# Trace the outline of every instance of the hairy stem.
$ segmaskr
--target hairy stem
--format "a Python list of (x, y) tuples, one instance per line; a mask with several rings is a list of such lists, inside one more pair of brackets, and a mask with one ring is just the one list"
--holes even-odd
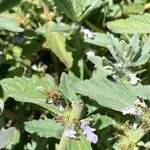
[[(83, 107), (84, 106), (82, 101), (73, 101), (72, 104), (72, 109), (69, 120), (68, 126), (72, 125), (74, 122), (74, 121), (79, 122), (80, 118), (82, 113)], [(63, 135), (60, 141), (58, 150), (66, 150), (67, 148), (67, 144), (69, 137), (65, 136), (65, 131), (66, 133), (67, 127), (64, 131)]]

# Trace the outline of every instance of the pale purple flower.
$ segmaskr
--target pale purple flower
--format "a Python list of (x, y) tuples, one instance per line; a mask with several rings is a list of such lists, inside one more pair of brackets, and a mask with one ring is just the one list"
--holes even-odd
[(76, 136), (77, 132), (71, 127), (69, 127), (69, 128), (65, 130), (64, 135), (65, 136), (76, 139)]
[(137, 116), (143, 115), (141, 114), (143, 113), (136, 108), (132, 106), (131, 107), (127, 107), (123, 109), (122, 110), (122, 114), (124, 115), (129, 114)]
[(90, 127), (88, 123), (82, 123), (80, 127), (83, 132), (86, 136), (87, 140), (91, 143), (95, 143), (93, 144), (97, 143), (98, 139), (98, 136), (94, 133), (93, 133), (96, 129)]
[(94, 38), (94, 36), (93, 32), (92, 32), (88, 29), (83, 29), (82, 33), (83, 31), (84, 35), (85, 36), (89, 39)]
[(96, 144), (98, 140), (98, 136), (92, 132), (89, 132), (87, 135), (86, 133), (87, 139), (90, 143), (92, 143)]

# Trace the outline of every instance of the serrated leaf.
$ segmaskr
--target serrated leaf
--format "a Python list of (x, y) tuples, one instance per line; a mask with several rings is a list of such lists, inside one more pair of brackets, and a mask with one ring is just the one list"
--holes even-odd
[(112, 31), (116, 33), (125, 34), (141, 33), (150, 33), (150, 14), (145, 14), (143, 15), (132, 15), (128, 18), (126, 19), (122, 19), (114, 21), (109, 22), (106, 24), (108, 28)]
[(25, 30), (23, 28), (19, 27), (15, 21), (15, 20), (12, 19), (7, 17), (0, 16), (0, 29), (4, 29), (9, 31), (18, 32), (22, 32)]
[(134, 103), (137, 98), (123, 83), (119, 82), (113, 82), (107, 79), (103, 79), (91, 78), (90, 80), (86, 80), (78, 83), (75, 87), (76, 87), (75, 89), (76, 93), (83, 94), (81, 95), (87, 96), (96, 101), (99, 105), (110, 108), (115, 110), (120, 111), (124, 108), (130, 106), (134, 104)]
[(29, 121), (25, 122), (25, 129), (26, 131), (31, 133), (35, 133), (41, 137), (45, 137), (47, 138), (52, 137), (59, 138), (57, 139), (61, 138), (61, 137), (63, 133), (63, 128), (61, 124), (57, 123), (54, 121), (50, 119), (43, 120), (39, 119), (41, 120), (37, 120)]
[(9, 144), (10, 144), (13, 138), (14, 134), (14, 128), (12, 127), (10, 128), (9, 128), (5, 130), (1, 129), (0, 132), (0, 142), (1, 140), (0, 145), (0, 149), (6, 148), (5, 147)]
[(81, 132), (79, 137), (78, 138), (80, 139), (77, 140), (69, 138), (67, 146), (67, 150), (92, 150), (91, 146), (84, 135), (83, 135)]
[(57, 90), (57, 88), (56, 86), (51, 80), (41, 79), (35, 76), (34, 76), (31, 78), (23, 77), (7, 78), (0, 81), (0, 83), (4, 91), (4, 97), (11, 97), (18, 101), (23, 102), (27, 102), (36, 104), (49, 110), (53, 113), (55, 114), (59, 114), (60, 112), (60, 111), (56, 106), (52, 104), (47, 104), (46, 101), (46, 97), (48, 96), (40, 92), (36, 89), (38, 86), (42, 86), (45, 90), (49, 91), (53, 90)]
[(73, 88), (74, 81), (65, 73), (64, 72), (61, 76), (59, 88), (64, 97), (68, 99), (66, 100), (72, 101), (78, 99), (78, 97), (74, 91)]
[(79, 0), (81, 1), (77, 0), (54, 0), (58, 8), (59, 9), (64, 12), (67, 17), (74, 21), (80, 22), (78, 21), (80, 21), (84, 18), (94, 9), (100, 6), (102, 2), (98, 0), (92, 1), (94, 0)]
[(65, 47), (67, 46), (65, 37), (60, 33), (58, 32), (51, 32), (48, 27), (45, 27), (46, 33), (45, 31), (45, 36), (48, 43), (52, 51), (60, 60), (60, 61), (64, 63), (64, 65), (68, 67), (69, 68), (71, 68), (73, 64), (73, 62), (72, 53), (68, 51), (69, 50)]

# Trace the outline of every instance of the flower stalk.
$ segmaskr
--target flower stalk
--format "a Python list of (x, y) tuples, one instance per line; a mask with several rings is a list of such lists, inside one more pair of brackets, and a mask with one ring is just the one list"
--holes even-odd
[(67, 148), (67, 144), (69, 137), (66, 136), (66, 132), (68, 131), (68, 127), (73, 127), (74, 129), (77, 125), (80, 119), (82, 112), (84, 106), (82, 101), (73, 101), (72, 104), (72, 109), (69, 119), (69, 121), (65, 129), (59, 144), (59, 146), (58, 150), (66, 150)]

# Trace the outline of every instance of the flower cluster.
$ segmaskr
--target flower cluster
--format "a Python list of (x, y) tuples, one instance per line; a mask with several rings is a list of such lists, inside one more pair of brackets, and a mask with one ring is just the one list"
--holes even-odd
[[(96, 129), (95, 128), (91, 128), (88, 123), (82, 123), (80, 126), (80, 128), (85, 136), (86, 136), (87, 140), (91, 143), (95, 143), (93, 144), (97, 143), (98, 139), (98, 136), (94, 133), (93, 133)], [(77, 137), (76, 136), (77, 132), (72, 128), (74, 127), (70, 127), (65, 131), (64, 135), (68, 137), (76, 139)]]

